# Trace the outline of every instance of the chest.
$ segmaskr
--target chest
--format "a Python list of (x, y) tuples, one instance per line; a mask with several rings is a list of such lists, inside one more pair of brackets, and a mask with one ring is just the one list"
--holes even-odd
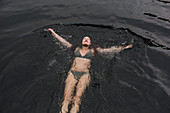
[(81, 51), (79, 48), (78, 50), (74, 52), (75, 57), (88, 58), (89, 59), (93, 56), (91, 50), (85, 51)]

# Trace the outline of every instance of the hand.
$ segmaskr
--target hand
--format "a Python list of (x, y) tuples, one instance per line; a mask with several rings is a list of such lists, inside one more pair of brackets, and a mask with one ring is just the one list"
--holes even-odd
[(54, 31), (54, 30), (50, 28), (48, 28), (48, 32), (49, 30), (52, 34)]
[(125, 49), (132, 48), (134, 46), (131, 44), (127, 46), (126, 45)]

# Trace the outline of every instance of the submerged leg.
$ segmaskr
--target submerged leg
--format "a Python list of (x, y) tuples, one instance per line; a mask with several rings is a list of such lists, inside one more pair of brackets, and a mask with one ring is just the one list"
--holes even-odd
[(77, 80), (75, 79), (73, 74), (69, 72), (68, 75), (68, 76), (65, 82), (64, 98), (64, 100), (62, 104), (61, 113), (67, 113), (68, 111), (68, 106), (70, 103), (72, 99), (72, 97), (74, 90), (75, 85), (77, 82)]
[(90, 82), (90, 76), (87, 74), (84, 75), (80, 78), (76, 88), (76, 94), (74, 98), (74, 105), (73, 105), (71, 110), (70, 113), (77, 113), (79, 110), (79, 106), (81, 103), (81, 97), (83, 94), (86, 88), (89, 84)]

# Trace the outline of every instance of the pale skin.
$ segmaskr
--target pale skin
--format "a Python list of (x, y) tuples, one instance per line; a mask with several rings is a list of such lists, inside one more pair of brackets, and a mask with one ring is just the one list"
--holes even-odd
[[(80, 71), (87, 72), (87, 74), (85, 74), (78, 80), (75, 79), (73, 74), (70, 72), (68, 72), (68, 74), (67, 78), (65, 82), (64, 99), (64, 100), (62, 103), (62, 105), (60, 113), (67, 113), (68, 111), (68, 106), (72, 101), (73, 103), (70, 113), (77, 113), (79, 110), (79, 106), (81, 103), (81, 98), (85, 90), (88, 86), (90, 82), (90, 77), (89, 72), (90, 64), (91, 60), (89, 59), (84, 58), (76, 57), (73, 62), (71, 69), (72, 70), (82, 72)], [(125, 49), (132, 48), (132, 46), (131, 44), (125, 47), (120, 46), (118, 47), (113, 46), (110, 48), (99, 48), (101, 47), (96, 48), (96, 50), (97, 52), (102, 54), (103, 53), (110, 53), (119, 52)], [(86, 36), (86, 37), (83, 38), (82, 43), (82, 48), (78, 47), (75, 50), (75, 51), (80, 48), (80, 54), (83, 56), (90, 51), (89, 46), (90, 48), (91, 42), (90, 38)], [(68, 48), (71, 48), (72, 46), (72, 44), (71, 44), (63, 38), (56, 33), (55, 33), (53, 29), (49, 28), (48, 31), (50, 31), (54, 37), (58, 39), (62, 44), (64, 46)], [(73, 93), (76, 86), (76, 93), (74, 96)], [(94, 49), (91, 49), (93, 55), (94, 57)]]

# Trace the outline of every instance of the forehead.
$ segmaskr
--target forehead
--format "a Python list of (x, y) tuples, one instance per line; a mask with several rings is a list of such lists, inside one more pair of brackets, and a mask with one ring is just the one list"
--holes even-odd
[(87, 36), (82, 39), (89, 39), (91, 38)]

